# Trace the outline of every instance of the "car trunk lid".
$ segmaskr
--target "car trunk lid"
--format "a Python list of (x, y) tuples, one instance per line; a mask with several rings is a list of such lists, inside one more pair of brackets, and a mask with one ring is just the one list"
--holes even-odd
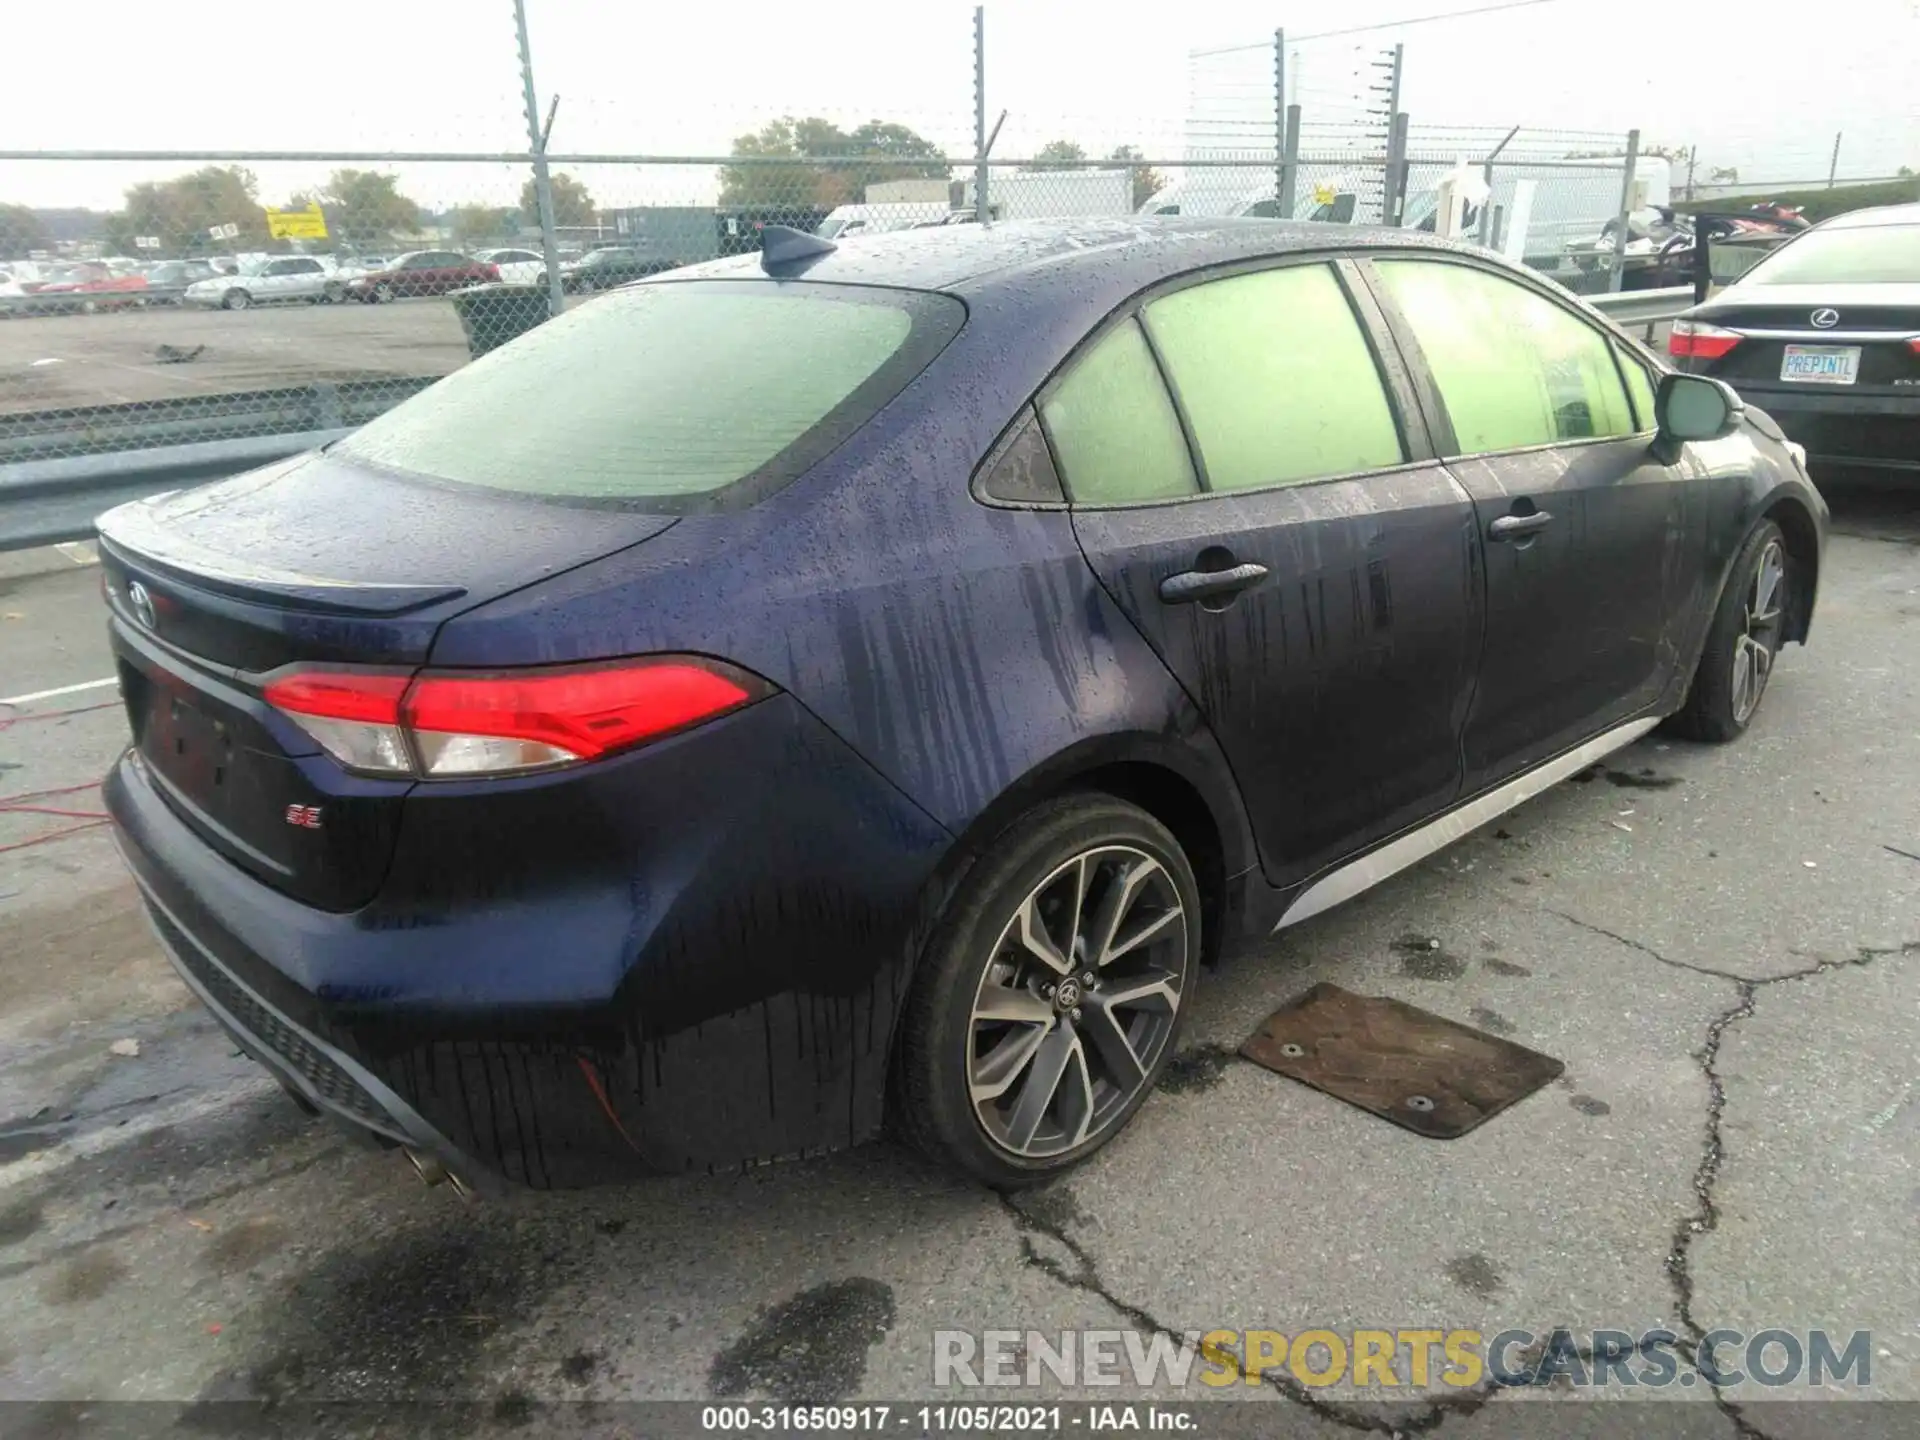
[(351, 775), (263, 697), (268, 681), (301, 665), (386, 667), (406, 671), (423, 664), (441, 624), (462, 611), (662, 532), (674, 517), (540, 502), (502, 493), (428, 484), (318, 454), (284, 462), (214, 486), (133, 503), (100, 518), (101, 557), (122, 695), (140, 760), (171, 807), (217, 852), (270, 885), (324, 909), (349, 910), (369, 900), (387, 869), (409, 780)]
[(1821, 390), (1857, 395), (1903, 395), (1920, 398), (1920, 353), (1909, 342), (1920, 336), (1920, 286), (1746, 286), (1695, 312), (1698, 320), (1743, 335), (1741, 342), (1719, 360), (1699, 367), (1747, 392)]

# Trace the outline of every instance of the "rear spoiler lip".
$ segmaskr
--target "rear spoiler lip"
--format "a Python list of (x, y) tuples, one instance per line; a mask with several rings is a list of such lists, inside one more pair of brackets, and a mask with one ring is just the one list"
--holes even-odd
[(466, 596), (466, 588), (460, 585), (340, 581), (252, 565), (184, 543), (151, 520), (150, 499), (119, 506), (98, 520), (100, 546), (121, 562), (158, 573), (166, 579), (226, 598), (273, 607), (336, 615), (397, 616)]

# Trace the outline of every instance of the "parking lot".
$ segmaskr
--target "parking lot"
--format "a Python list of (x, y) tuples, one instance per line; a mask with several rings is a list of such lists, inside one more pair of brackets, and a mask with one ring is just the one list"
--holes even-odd
[[(299, 1114), (215, 1029), (161, 959), (99, 819), (95, 783), (123, 742), (92, 568), (81, 550), (0, 558), (0, 901), (0, 1314), (0, 1393), (13, 1401), (458, 1398), (484, 1406), (471, 1428), (523, 1425), (547, 1401), (633, 1399), (956, 1400), (932, 1372), (935, 1330), (1521, 1330), (1871, 1331), (1871, 1387), (1674, 1386), (1636, 1433), (1790, 1436), (1910, 1432), (1903, 1410), (1854, 1407), (1855, 1433), (1809, 1397), (1920, 1401), (1920, 666), (1920, 497), (1841, 492), (1811, 646), (1786, 652), (1754, 731), (1731, 748), (1698, 747), (1655, 734), (1360, 899), (1225, 962), (1203, 984), (1181, 1056), (1134, 1126), (1067, 1183), (1007, 1200), (946, 1178), (889, 1144), (779, 1168), (470, 1203)], [(1457, 1141), (1426, 1140), (1237, 1058), (1236, 1048), (1272, 1010), (1320, 980), (1399, 999), (1547, 1052), (1566, 1063), (1561, 1079)], [(161, 313), (0, 325), (0, 377), (36, 349), (68, 361), (31, 406), (152, 397), (216, 372), (149, 378), (133, 357), (156, 342), (205, 343), (223, 389), (239, 374), (348, 373), (350, 353), (392, 355), (392, 374), (435, 373), (465, 353), (445, 305)], [(1520, 1408), (1556, 1393), (1414, 1383), (1404, 1371), (1390, 1412), (1348, 1388), (1254, 1383), (1179, 1391), (1179, 1401), (1241, 1401), (1246, 1434), (1527, 1433)], [(1059, 1388), (988, 1399), (1137, 1396)]]
[[(352, 381), (439, 376), (465, 362), (469, 355), (457, 316), (446, 299), (429, 298), (382, 305), (345, 304), (264, 306), (238, 312), (179, 307), (9, 319), (0, 324), (0, 415), (83, 406), (181, 400), (324, 381)], [(162, 347), (193, 356), (188, 361), (162, 359)]]

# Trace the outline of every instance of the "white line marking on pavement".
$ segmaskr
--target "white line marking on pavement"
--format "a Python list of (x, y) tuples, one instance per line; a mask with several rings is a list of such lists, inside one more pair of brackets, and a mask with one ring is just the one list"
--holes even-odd
[(101, 679), (10, 697), (0, 698), (0, 706), (17, 706), (105, 687), (118, 685), (117, 676)]

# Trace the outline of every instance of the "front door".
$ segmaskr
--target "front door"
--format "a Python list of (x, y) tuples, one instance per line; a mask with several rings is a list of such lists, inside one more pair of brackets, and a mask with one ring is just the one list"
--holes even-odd
[(1688, 583), (1686, 566), (1703, 521), (1686, 464), (1665, 465), (1653, 456), (1652, 384), (1642, 364), (1605, 329), (1531, 286), (1494, 269), (1434, 257), (1381, 259), (1368, 267), (1407, 353), (1430, 374), (1437, 395), (1436, 440), (1473, 502), (1486, 554), (1486, 635), (1481, 667), (1463, 742), (1466, 791), (1470, 794), (1641, 714), (1660, 696), (1678, 663), (1676, 614)]
[(1077, 538), (1103, 585), (1176, 675), (1213, 727), (1239, 783), (1270, 881), (1286, 885), (1447, 806), (1460, 786), (1459, 739), (1478, 655), (1474, 512), (1470, 499), (1428, 449), (1407, 397), (1388, 388), (1354, 304), (1352, 272), (1320, 261), (1255, 270), (1162, 293), (1106, 332), (1042, 397), (1040, 412), (1071, 498)]

